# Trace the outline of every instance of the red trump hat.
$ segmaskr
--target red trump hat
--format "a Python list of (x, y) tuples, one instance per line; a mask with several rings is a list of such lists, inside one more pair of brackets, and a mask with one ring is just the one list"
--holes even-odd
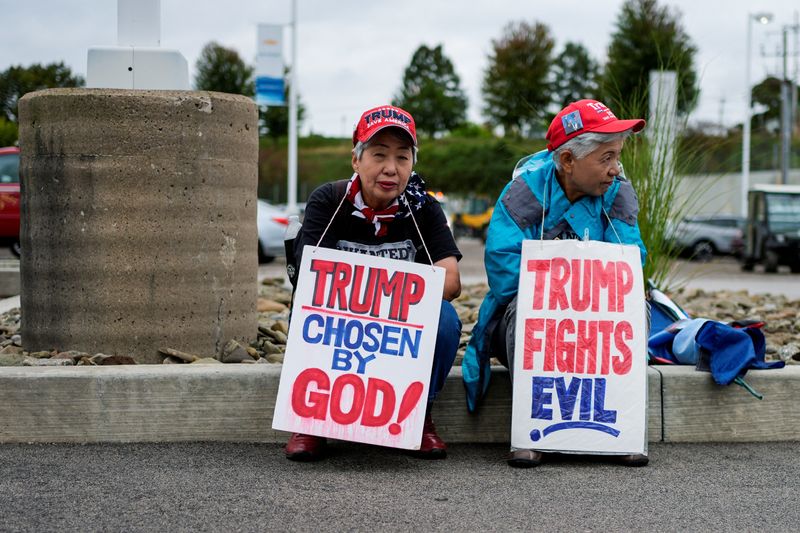
[(411, 114), (401, 108), (389, 105), (385, 105), (368, 110), (363, 113), (356, 125), (353, 134), (353, 142), (354, 146), (358, 142), (366, 142), (370, 139), (379, 131), (388, 127), (396, 127), (402, 129), (410, 136), (414, 146), (417, 146), (417, 139), (415, 123)]
[(553, 151), (566, 142), (584, 133), (621, 133), (631, 128), (636, 133), (645, 127), (645, 119), (633, 119), (619, 120), (608, 107), (596, 100), (585, 99), (571, 103), (560, 111), (550, 124), (546, 136), (548, 142), (547, 149)]

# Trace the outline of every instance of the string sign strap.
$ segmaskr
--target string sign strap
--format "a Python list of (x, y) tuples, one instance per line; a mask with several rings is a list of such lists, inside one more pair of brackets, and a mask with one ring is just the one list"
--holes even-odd
[(602, 207), (602, 210), (605, 215), (610, 227), (611, 227), (620, 245), (623, 246), (624, 244), (621, 239), (608, 214), (604, 207)]
[(348, 195), (351, 186), (354, 180), (351, 178), (347, 185), (345, 192), (336, 209), (330, 219), (322, 234), (319, 239), (313, 251), (314, 253), (320, 245), (335, 218)]
[(402, 200), (408, 208), (412, 219), (421, 241), (424, 249), (431, 265), (433, 268), (433, 261), (421, 232), (413, 212), (414, 210), (406, 197), (405, 191), (401, 196)]

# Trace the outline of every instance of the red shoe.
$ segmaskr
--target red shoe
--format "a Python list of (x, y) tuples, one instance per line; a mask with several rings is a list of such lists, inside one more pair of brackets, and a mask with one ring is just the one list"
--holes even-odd
[(444, 441), (437, 434), (435, 426), (432, 421), (430, 413), (426, 413), (420, 448), (414, 455), (420, 458), (429, 459), (442, 459), (446, 458), (447, 452), (446, 451), (447, 447)]
[(298, 433), (293, 433), (285, 446), (285, 454), (288, 460), (303, 462), (311, 462), (320, 460), (325, 457), (327, 442), (326, 438)]

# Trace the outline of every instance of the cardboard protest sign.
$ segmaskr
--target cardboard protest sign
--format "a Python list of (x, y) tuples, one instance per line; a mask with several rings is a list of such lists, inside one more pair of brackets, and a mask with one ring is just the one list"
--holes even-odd
[(299, 272), (287, 345), (273, 420), (274, 429), (407, 449), (418, 449), (421, 439), (445, 276), (443, 268), (306, 245)]
[(646, 313), (639, 247), (593, 241), (523, 241), (516, 320), (511, 445), (516, 448), (591, 453), (644, 453), (646, 442)]

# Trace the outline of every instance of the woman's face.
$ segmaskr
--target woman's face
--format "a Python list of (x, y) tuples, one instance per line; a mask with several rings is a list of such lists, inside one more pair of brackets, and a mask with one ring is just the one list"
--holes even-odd
[(377, 132), (370, 141), (369, 146), (363, 151), (360, 161), (354, 154), (352, 160), (352, 168), (361, 176), (362, 194), (365, 204), (373, 209), (379, 210), (387, 207), (404, 191), (410, 177), (413, 166), (413, 152), (410, 138), (406, 140), (404, 135), (394, 135), (389, 128)]

